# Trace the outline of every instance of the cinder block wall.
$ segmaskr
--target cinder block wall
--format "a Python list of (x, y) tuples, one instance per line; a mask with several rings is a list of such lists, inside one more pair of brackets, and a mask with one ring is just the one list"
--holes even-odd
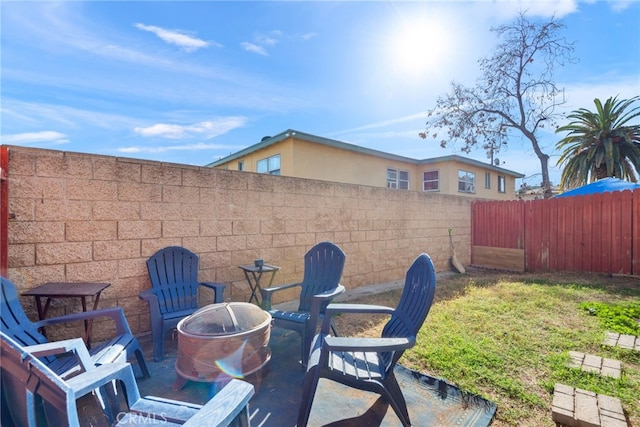
[[(470, 257), (470, 198), (335, 183), (140, 160), (11, 146), (9, 154), (9, 277), (22, 292), (48, 281), (82, 281), (111, 283), (100, 299), (99, 307), (122, 306), (134, 333), (139, 334), (150, 331), (148, 306), (138, 298), (139, 291), (150, 287), (145, 262), (155, 251), (169, 245), (182, 245), (200, 255), (200, 280), (227, 283), (226, 299), (234, 301), (247, 301), (248, 287), (238, 265), (252, 263), (257, 257), (282, 268), (275, 276), (274, 285), (301, 280), (303, 272), (302, 256), (315, 243), (328, 240), (338, 244), (347, 255), (342, 283), (349, 288), (403, 279), (407, 268), (419, 253), (426, 252), (432, 257), (438, 271), (449, 269), (450, 251), (448, 229), (453, 227), (457, 256), (468, 264)], [(80, 310), (79, 301), (53, 300), (50, 316)], [(96, 323), (94, 327), (94, 340), (113, 332), (107, 323)], [(32, 319), (36, 319), (34, 298), (23, 298), (22, 303)], [(281, 299), (296, 298), (292, 292)], [(212, 296), (204, 294), (202, 303)]]

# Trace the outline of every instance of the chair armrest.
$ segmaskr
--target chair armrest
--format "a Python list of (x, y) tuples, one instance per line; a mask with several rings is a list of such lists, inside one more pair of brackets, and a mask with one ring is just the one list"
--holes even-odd
[(88, 371), (95, 368), (94, 364), (84, 342), (81, 338), (79, 338), (50, 342), (28, 346), (24, 349), (35, 357), (42, 357), (61, 354), (74, 353), (78, 359), (84, 371)]
[(148, 289), (141, 291), (139, 294), (139, 298), (147, 301), (154, 300), (158, 301), (158, 298), (154, 289)]
[(333, 298), (345, 292), (345, 286), (338, 284), (336, 288), (330, 290), (323, 293), (314, 295), (312, 299), (310, 310), (310, 316), (306, 326), (307, 328), (306, 334), (312, 337), (315, 333), (322, 314), (321, 312), (323, 304), (326, 305), (327, 302), (331, 302)]
[(228, 426), (233, 420), (242, 415), (243, 410), (246, 416), (246, 408), (250, 399), (254, 394), (254, 387), (249, 383), (237, 379), (233, 379), (226, 385), (211, 399), (192, 417), (183, 425), (186, 427), (198, 427), (206, 425), (211, 426)]
[(271, 309), (272, 303), (272, 295), (276, 292), (296, 287), (300, 287), (303, 283), (291, 283), (275, 287), (265, 288), (261, 288), (260, 290), (262, 298), (262, 307), (265, 311)]
[(132, 332), (121, 307), (113, 307), (111, 308), (107, 308), (71, 314), (45, 319), (34, 323), (35, 328), (56, 324), (65, 323), (83, 320), (91, 320), (104, 317), (112, 319), (115, 323), (117, 335), (121, 335), (128, 334), (132, 335)]
[(346, 288), (341, 284), (337, 284), (339, 285), (334, 289), (327, 291), (323, 293), (314, 295), (313, 298), (315, 304), (316, 300), (321, 303), (327, 300), (330, 300), (341, 294), (345, 292)]
[(330, 303), (325, 310), (324, 318), (321, 330), (324, 333), (328, 333), (331, 323), (331, 317), (336, 314), (381, 314), (394, 315), (395, 309), (389, 307), (377, 305), (363, 304)]
[(366, 304), (331, 303), (333, 304), (328, 305), (326, 309), (326, 314), (331, 315), (339, 313), (350, 313), (375, 314), (394, 314), (395, 309), (390, 307), (378, 305)]
[(82, 396), (98, 388), (108, 385), (115, 380), (121, 381), (126, 391), (125, 395), (127, 399), (127, 403), (129, 407), (140, 399), (139, 391), (131, 365), (127, 362), (115, 362), (98, 366), (90, 371), (82, 373), (65, 381), (75, 392), (76, 397)]
[(363, 338), (343, 337), (325, 336), (322, 350), (337, 351), (362, 352), (387, 352), (403, 350), (410, 348), (415, 345), (416, 337), (404, 338)]
[(314, 314), (318, 316), (322, 304), (327, 301), (330, 301), (337, 296), (345, 292), (346, 288), (342, 285), (338, 284), (338, 286), (333, 289), (320, 294), (317, 294), (312, 297), (311, 311), (312, 317)]
[(224, 291), (226, 287), (226, 285), (221, 283), (205, 282), (200, 282), (199, 285), (214, 290), (214, 303), (220, 303), (224, 302)]

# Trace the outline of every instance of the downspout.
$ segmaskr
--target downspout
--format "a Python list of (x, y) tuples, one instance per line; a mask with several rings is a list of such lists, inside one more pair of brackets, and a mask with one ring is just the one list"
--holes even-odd
[(8, 272), (8, 245), (9, 241), (8, 236), (9, 202), (9, 185), (9, 168), (9, 151), (7, 146), (0, 146), (0, 275), (6, 277)]

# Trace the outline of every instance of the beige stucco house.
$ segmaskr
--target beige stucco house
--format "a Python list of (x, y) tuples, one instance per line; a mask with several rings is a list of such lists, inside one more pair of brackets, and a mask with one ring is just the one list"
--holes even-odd
[(457, 195), (490, 199), (511, 200), (516, 199), (515, 180), (525, 175), (486, 163), (455, 155), (418, 160), (292, 130), (288, 130), (272, 137), (265, 137), (258, 143), (211, 163), (209, 167), (271, 174), (336, 182)]

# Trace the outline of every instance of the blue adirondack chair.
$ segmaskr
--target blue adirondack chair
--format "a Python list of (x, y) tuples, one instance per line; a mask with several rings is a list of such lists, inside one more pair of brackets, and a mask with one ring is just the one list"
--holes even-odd
[[(21, 345), (26, 346), (46, 343), (48, 339), (39, 332), (39, 328), (51, 325), (83, 321), (91, 319), (109, 319), (115, 323), (116, 335), (107, 341), (92, 346), (90, 353), (92, 362), (97, 365), (106, 364), (118, 361), (126, 361), (135, 355), (140, 369), (144, 377), (150, 376), (140, 344), (132, 332), (121, 307), (107, 308), (55, 317), (33, 322), (26, 315), (22, 307), (14, 284), (4, 277), (0, 277), (0, 317), (1, 321), (0, 330), (15, 340)], [(41, 359), (52, 371), (63, 377), (67, 377), (78, 372), (81, 368), (74, 358), (57, 358), (53, 356), (46, 356)]]
[[(421, 253), (407, 271), (403, 293), (396, 309), (385, 307), (360, 304), (331, 304), (327, 307), (321, 331), (314, 339), (304, 380), (297, 426), (303, 427), (307, 425), (314, 397), (320, 378), (326, 378), (357, 389), (378, 393), (391, 405), (404, 427), (411, 425), (405, 399), (395, 377), (394, 369), (398, 360), (407, 349), (415, 345), (417, 333), (424, 322), (434, 299), (436, 284), (435, 272), (430, 256)], [(334, 337), (329, 335), (331, 316), (339, 313), (386, 314), (391, 316), (383, 329), (381, 338)]]
[[(312, 247), (306, 254), (304, 258), (304, 274), (302, 282), (261, 289), (262, 299), (262, 307), (271, 314), (274, 326), (295, 331), (301, 336), (301, 362), (305, 367), (312, 339), (317, 327), (324, 314), (326, 306), (338, 295), (344, 292), (345, 288), (340, 283), (345, 261), (345, 254), (338, 246), (330, 242), (321, 242)], [(272, 297), (274, 293), (295, 287), (300, 287), (299, 303), (296, 311), (283, 311), (272, 308)], [(333, 331), (337, 336), (335, 324), (331, 324)]]
[[(184, 425), (189, 427), (210, 426), (249, 426), (248, 402), (254, 393), (254, 388), (251, 384), (238, 380), (232, 380), (208, 402), (205, 406), (151, 396), (141, 398), (130, 364), (122, 362), (93, 367), (89, 364), (85, 372), (66, 380), (60, 377), (33, 354), (29, 349), (47, 353), (66, 352), (73, 348), (79, 354), (85, 353), (84, 358), (89, 357), (82, 339), (53, 342), (33, 347), (23, 347), (5, 333), (0, 333), (1, 345), (0, 360), (2, 395), (3, 403), (2, 426), (36, 427), (43, 426), (62, 427), (67, 426), (74, 427), (81, 426), (76, 400), (97, 388), (110, 389), (109, 397), (111, 414), (118, 414), (110, 419), (118, 426), (131, 425), (150, 425), (167, 426)], [(122, 394), (126, 399), (127, 410), (122, 411), (113, 383), (118, 383), (125, 390)]]
[(197, 255), (185, 248), (176, 246), (170, 246), (158, 251), (147, 260), (147, 267), (152, 288), (139, 293), (139, 297), (149, 303), (151, 322), (154, 358), (157, 362), (163, 358), (164, 342), (167, 334), (178, 324), (181, 319), (194, 313), (198, 308), (198, 287), (203, 286), (214, 290), (215, 294), (213, 303), (224, 303), (224, 294), (225, 285), (220, 283), (198, 282), (198, 269), (199, 259)]

